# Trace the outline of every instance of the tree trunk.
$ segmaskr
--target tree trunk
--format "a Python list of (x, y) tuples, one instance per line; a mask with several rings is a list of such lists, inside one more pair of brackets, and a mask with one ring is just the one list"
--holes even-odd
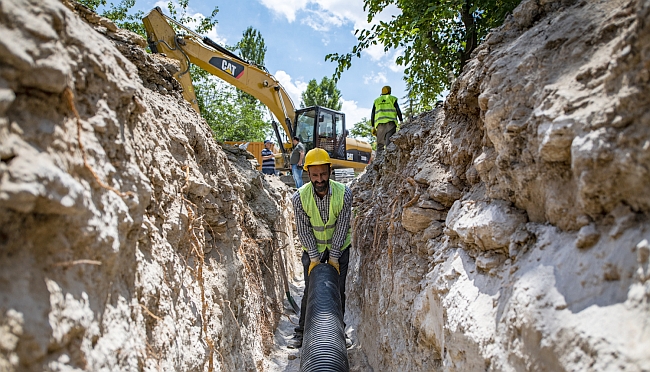
[(464, 50), (460, 54), (460, 71), (462, 72), (463, 67), (469, 59), (473, 51), (477, 45), (477, 38), (476, 25), (475, 20), (471, 12), (471, 9), (473, 5), (473, 2), (468, 0), (464, 4), (461, 10), (461, 19), (465, 27), (465, 46)]

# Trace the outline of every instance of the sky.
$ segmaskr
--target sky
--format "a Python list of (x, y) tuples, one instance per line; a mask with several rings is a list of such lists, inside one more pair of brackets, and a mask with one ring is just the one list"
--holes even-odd
[[(299, 107), (301, 95), (310, 79), (316, 79), (319, 83), (324, 76), (331, 77), (335, 71), (336, 64), (325, 60), (325, 55), (331, 53), (347, 54), (357, 42), (353, 32), (357, 29), (369, 29), (367, 14), (363, 10), (363, 0), (260, 0), (214, 1), (189, 0), (189, 14), (195, 16), (210, 15), (215, 6), (219, 9), (216, 28), (206, 35), (220, 44), (234, 45), (240, 40), (244, 31), (250, 26), (261, 32), (267, 48), (265, 62), (267, 70), (278, 79), (292, 99), (295, 107)], [(402, 108), (406, 93), (403, 78), (404, 67), (394, 63), (401, 50), (391, 50), (384, 52), (383, 46), (374, 46), (352, 60), (352, 67), (344, 72), (337, 84), (342, 96), (342, 110), (346, 115), (346, 124), (348, 128), (365, 118), (369, 119), (374, 99), (380, 95), (382, 86), (391, 85), (392, 94), (398, 98)], [(158, 5), (167, 13), (167, 1), (137, 0), (135, 8), (146, 12)], [(395, 8), (389, 8), (376, 18), (386, 21), (399, 10)]]

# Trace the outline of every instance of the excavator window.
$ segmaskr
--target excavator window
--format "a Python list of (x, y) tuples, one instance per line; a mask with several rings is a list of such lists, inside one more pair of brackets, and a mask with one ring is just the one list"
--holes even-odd
[[(333, 156), (335, 148), (335, 139), (336, 139), (334, 131), (335, 130), (334, 115), (329, 112), (324, 112), (319, 115), (318, 140), (317, 146), (324, 149), (332, 156)], [(320, 118), (324, 119), (321, 122)]]
[(315, 118), (318, 110), (312, 109), (312, 110), (299, 111), (296, 120), (295, 135), (299, 137), (302, 143), (304, 144), (307, 151), (314, 148), (316, 144), (315, 143), (314, 130), (316, 122)]
[(337, 113), (334, 118), (335, 120), (335, 132), (336, 136), (335, 145), (335, 152), (334, 157), (340, 159), (346, 159), (346, 138), (348, 133), (345, 129), (345, 118), (343, 114)]
[(295, 133), (301, 140), (305, 146), (307, 151), (315, 147), (319, 147), (325, 149), (333, 159), (346, 159), (346, 142), (347, 132), (345, 129), (345, 117), (343, 113), (317, 106), (313, 106), (305, 109), (298, 110), (295, 122)]

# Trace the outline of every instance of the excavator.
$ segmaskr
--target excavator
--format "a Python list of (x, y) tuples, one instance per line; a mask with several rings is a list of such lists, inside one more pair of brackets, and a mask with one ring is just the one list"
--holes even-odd
[[(143, 21), (146, 30), (149, 47), (152, 53), (162, 53), (181, 62), (181, 71), (174, 76), (182, 85), (184, 98), (200, 113), (189, 70), (192, 63), (256, 98), (269, 108), (282, 127), (284, 138), (276, 121), (272, 120), (273, 127), (282, 155), (276, 157), (276, 169), (285, 170), (290, 168), (287, 151), (292, 148), (291, 138), (298, 135), (307, 150), (318, 147), (325, 149), (330, 155), (334, 169), (353, 169), (358, 172), (363, 170), (370, 161), (372, 148), (368, 143), (348, 137), (344, 113), (327, 108), (318, 106), (296, 109), (291, 99), (278, 80), (263, 67), (249, 62), (206, 37), (199, 35), (163, 13), (157, 6), (147, 14)], [(261, 165), (260, 154), (253, 154)]]

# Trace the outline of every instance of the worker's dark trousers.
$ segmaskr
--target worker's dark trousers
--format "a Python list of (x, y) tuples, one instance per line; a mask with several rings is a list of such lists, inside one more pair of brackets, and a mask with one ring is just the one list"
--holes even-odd
[[(305, 288), (301, 303), (299, 326), (294, 329), (296, 333), (302, 334), (304, 331), (305, 316), (307, 303), (307, 298), (309, 287), (308, 270), (311, 262), (307, 252), (303, 251), (301, 260), (303, 265)], [(346, 278), (348, 269), (349, 257), (349, 253), (352, 247), (350, 246), (344, 250), (339, 260), (340, 270), (339, 281), (339, 285), (342, 307), (342, 314), (345, 315), (345, 292)], [(321, 263), (326, 263), (329, 259), (329, 249), (322, 253)]]
[(390, 138), (392, 135), (396, 133), (397, 127), (395, 121), (389, 121), (391, 122), (377, 125), (377, 151), (383, 151), (385, 146), (387, 146), (391, 143)]

